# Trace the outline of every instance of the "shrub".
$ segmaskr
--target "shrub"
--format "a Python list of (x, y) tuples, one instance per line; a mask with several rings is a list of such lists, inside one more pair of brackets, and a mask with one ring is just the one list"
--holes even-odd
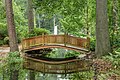
[(95, 51), (95, 42), (96, 42), (95, 38), (91, 38), (90, 41), (90, 49), (91, 51)]
[(26, 37), (30, 37), (37, 36), (44, 34), (49, 34), (50, 32), (50, 31), (43, 28), (34, 28), (32, 32), (29, 34), (28, 33)]
[(7, 25), (3, 23), (0, 23), (0, 45), (3, 45), (7, 43), (8, 45), (8, 40), (7, 42), (6, 37), (8, 37), (7, 26)]
[(9, 37), (5, 37), (3, 41), (5, 45), (6, 44), (9, 44)]
[(25, 39), (28, 34), (28, 27), (26, 26), (24, 26), (20, 25), (22, 26), (17, 26), (16, 29), (18, 42), (19, 44), (24, 37)]
[(0, 23), (0, 33), (2, 37), (4, 37), (8, 36), (7, 27), (7, 25), (3, 23)]
[(4, 44), (3, 40), (0, 40), (0, 46)]

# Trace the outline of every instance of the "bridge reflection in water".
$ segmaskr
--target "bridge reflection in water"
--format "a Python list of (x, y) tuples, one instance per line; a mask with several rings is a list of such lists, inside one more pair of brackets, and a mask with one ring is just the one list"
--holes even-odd
[(39, 59), (37, 59), (37, 58), (28, 56), (26, 52), (31, 51), (40, 50), (48, 48), (63, 48), (72, 50), (84, 53), (88, 53), (89, 52), (89, 48), (90, 40), (89, 38), (80, 38), (72, 36), (66, 35), (41, 35), (43, 36), (39, 36), (25, 39), (22, 41), (22, 51), (25, 53), (24, 58), (25, 59), (24, 64), (24, 68), (27, 68), (28, 69), (37, 71), (45, 73), (60, 74), (64, 74), (73, 73), (81, 71), (85, 71), (89, 70), (90, 66), (90, 63), (91, 61), (87, 59), (81, 59), (80, 57), (80, 59), (76, 57), (64, 58), (62, 59), (58, 58), (54, 58), (42, 57), (44, 56), (39, 57)]

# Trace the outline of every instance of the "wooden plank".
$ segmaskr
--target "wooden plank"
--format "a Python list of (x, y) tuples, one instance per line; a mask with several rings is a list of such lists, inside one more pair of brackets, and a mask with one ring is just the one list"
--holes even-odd
[(35, 46), (39, 47), (38, 46), (38, 44), (41, 48), (43, 47), (39, 44), (48, 45), (57, 45), (61, 44), (59, 45), (63, 44), (64, 45), (65, 43), (65, 47), (67, 45), (80, 48), (89, 49), (90, 39), (89, 38), (85, 39), (86, 38), (80, 38), (72, 36), (66, 35), (41, 35), (43, 36), (39, 36), (25, 39), (22, 40), (22, 49), (30, 49), (33, 45), (35, 49)]

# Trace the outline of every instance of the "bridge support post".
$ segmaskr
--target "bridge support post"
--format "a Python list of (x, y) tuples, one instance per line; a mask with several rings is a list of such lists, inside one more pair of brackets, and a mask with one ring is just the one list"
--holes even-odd
[(45, 45), (45, 34), (43, 32), (42, 37), (42, 44)]

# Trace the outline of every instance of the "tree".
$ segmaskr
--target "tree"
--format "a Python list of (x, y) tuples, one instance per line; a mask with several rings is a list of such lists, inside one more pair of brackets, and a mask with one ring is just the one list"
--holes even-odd
[[(28, 21), (29, 33), (31, 33), (34, 28), (34, 18), (33, 11), (32, 0), (28, 0)], [(30, 80), (35, 80), (35, 74), (32, 70), (31, 72), (30, 70), (29, 75)]]
[[(13, 10), (12, 5), (12, 0), (5, 0), (6, 10), (7, 23), (8, 27), (9, 43), (10, 47), (10, 51), (12, 52), (19, 51), (18, 49), (17, 38), (15, 29), (14, 18)], [(11, 70), (10, 79), (11, 80), (18, 80), (18, 70)]]
[(17, 37), (16, 34), (14, 21), (14, 17), (12, 5), (12, 0), (5, 0), (6, 6), (6, 15), (7, 19), (8, 31), (9, 38), (10, 50), (11, 52), (18, 51)]
[(101, 55), (109, 54), (107, 53), (111, 52), (110, 42), (109, 35), (108, 21), (106, 20), (108, 19), (107, 16), (107, 0), (96, 0), (96, 51), (95, 52), (98, 57), (103, 56)]
[(28, 0), (28, 20), (29, 32), (31, 32), (33, 30), (34, 26), (34, 18), (33, 11), (32, 0)]

